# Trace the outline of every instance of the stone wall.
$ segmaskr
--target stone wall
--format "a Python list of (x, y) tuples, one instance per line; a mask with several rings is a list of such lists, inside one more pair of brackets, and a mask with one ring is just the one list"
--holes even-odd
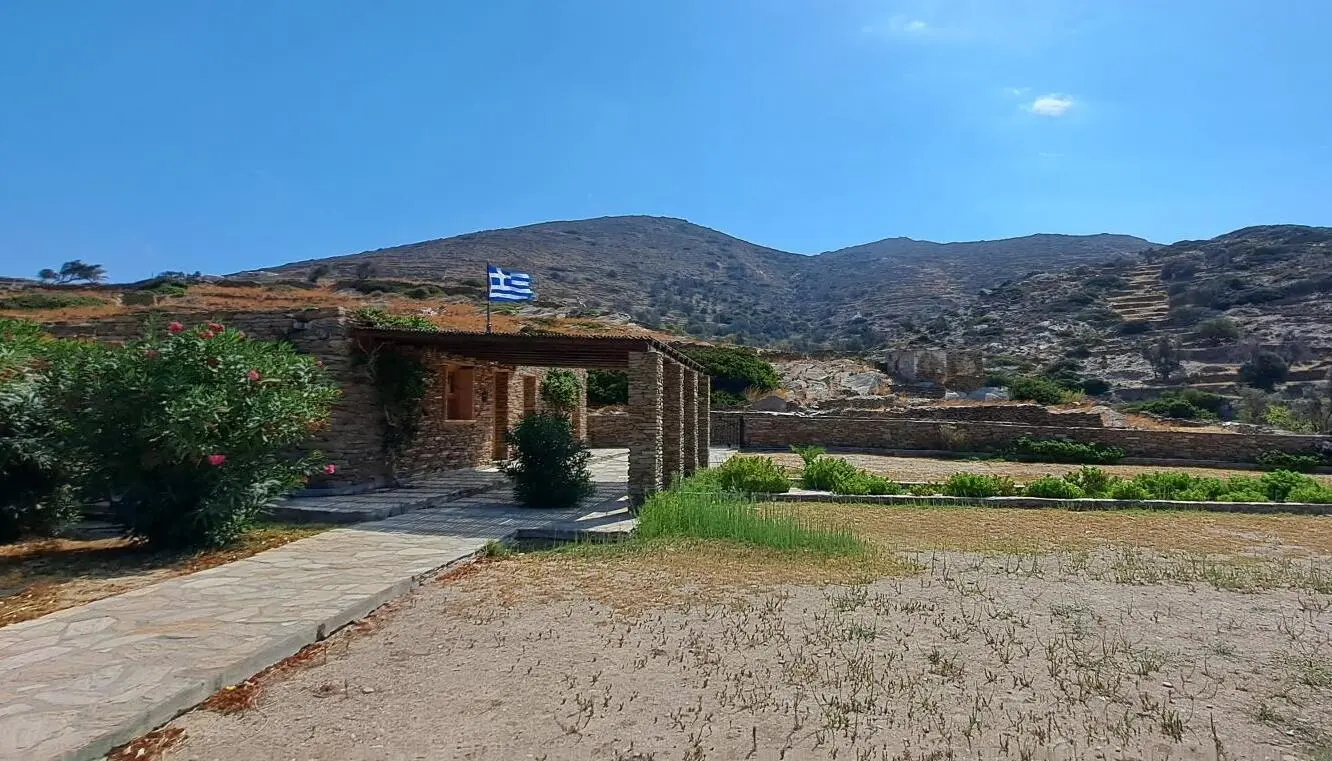
[(1104, 427), (1101, 413), (1085, 410), (1054, 411), (1036, 404), (976, 404), (939, 407), (921, 407), (892, 410), (857, 410), (851, 414), (856, 417), (971, 422), (992, 422), (1055, 426)]
[(715, 443), (779, 449), (805, 444), (864, 449), (945, 450), (964, 452), (999, 451), (1021, 436), (1043, 439), (1061, 439), (1123, 447), (1129, 457), (1230, 462), (1251, 462), (1263, 451), (1304, 452), (1332, 441), (1332, 437), (1285, 434), (1264, 434), (1058, 426), (1042, 426), (985, 422), (952, 422), (896, 419), (858, 415), (836, 416), (811, 416), (777, 413), (717, 413), (713, 413), (713, 439)]
[(631, 435), (632, 421), (631, 417), (627, 411), (595, 411), (589, 413), (587, 417), (587, 439), (589, 446), (596, 448), (621, 448), (628, 447)]
[[(318, 357), (342, 392), (332, 411), (330, 424), (308, 447), (322, 452), (327, 461), (337, 466), (337, 476), (327, 484), (384, 484), (395, 478), (437, 470), (485, 464), (505, 453), (496, 440), (525, 414), (526, 384), (530, 383), (535, 411), (546, 411), (539, 389), (546, 368), (504, 366), (457, 357), (421, 347), (395, 347), (422, 360), (427, 365), (427, 385), (419, 430), (410, 445), (396, 458), (388, 457), (384, 441), (386, 427), (374, 386), (361, 357), (361, 348), (350, 335), (348, 317), (343, 309), (183, 312), (153, 310), (93, 320), (52, 322), (42, 326), (53, 335), (122, 342), (139, 338), (148, 330), (177, 320), (190, 326), (214, 320), (259, 339), (288, 341), (298, 350)], [(471, 420), (449, 420), (445, 414), (444, 379), (448, 366), (472, 368), (474, 413)], [(586, 371), (578, 370), (583, 394), (572, 416), (577, 435), (586, 434)], [(498, 373), (507, 373), (508, 380), (498, 394), (495, 382)]]

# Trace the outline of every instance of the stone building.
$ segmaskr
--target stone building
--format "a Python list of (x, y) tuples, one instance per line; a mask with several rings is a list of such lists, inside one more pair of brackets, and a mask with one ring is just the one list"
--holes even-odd
[[(52, 335), (114, 341), (132, 340), (175, 319), (189, 326), (213, 320), (257, 338), (285, 341), (320, 360), (343, 393), (333, 408), (330, 424), (310, 445), (337, 467), (336, 479), (315, 487), (359, 489), (381, 486), (435, 470), (484, 465), (507, 456), (503, 435), (526, 413), (546, 410), (539, 388), (544, 375), (554, 368), (568, 368), (582, 376), (581, 397), (569, 413), (578, 436), (586, 438), (586, 369), (627, 369), (630, 384), (629, 491), (636, 502), (664, 486), (676, 475), (691, 473), (707, 464), (710, 380), (698, 365), (665, 344), (649, 338), (629, 336), (585, 336), (384, 330), (356, 324), (342, 308), (330, 309), (170, 313), (156, 309), (91, 320), (47, 322), (44, 326)], [(393, 351), (418, 362), (425, 369), (425, 391), (420, 401), (415, 432), (404, 440), (394, 441), (368, 357), (382, 351)]]

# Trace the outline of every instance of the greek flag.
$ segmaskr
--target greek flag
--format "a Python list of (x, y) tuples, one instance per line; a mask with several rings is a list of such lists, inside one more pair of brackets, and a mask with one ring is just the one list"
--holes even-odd
[(502, 301), (506, 302), (527, 301), (532, 301), (536, 297), (531, 286), (531, 276), (526, 273), (505, 270), (493, 265), (488, 265), (489, 295), (489, 302)]

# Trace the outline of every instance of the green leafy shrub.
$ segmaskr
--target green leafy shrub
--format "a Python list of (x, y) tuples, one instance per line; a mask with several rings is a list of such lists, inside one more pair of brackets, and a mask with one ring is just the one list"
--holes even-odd
[(925, 482), (910, 485), (906, 487), (907, 493), (913, 496), (927, 497), (943, 494), (944, 485), (936, 482)]
[(1121, 480), (1112, 484), (1109, 491), (1109, 495), (1112, 499), (1129, 501), (1127, 500), (1139, 501), (1153, 499), (1152, 494), (1141, 484), (1131, 480)]
[(1267, 425), (1291, 432), (1309, 434), (1315, 432), (1315, 427), (1312, 421), (1299, 416), (1289, 406), (1277, 404), (1271, 404), (1263, 411), (1262, 422)]
[(1083, 491), (1086, 496), (1098, 498), (1107, 496), (1119, 479), (1099, 468), (1088, 466), (1084, 466), (1077, 471), (1067, 475), (1063, 478)]
[(542, 399), (552, 408), (566, 414), (578, 406), (582, 387), (577, 375), (573, 371), (565, 369), (552, 369), (547, 372), (541, 382), (540, 391)]
[(902, 486), (888, 478), (861, 470), (853, 470), (852, 473), (836, 482), (831, 490), (835, 494), (856, 495), (884, 495), (899, 494), (904, 491)]
[(1044, 476), (1028, 483), (1023, 492), (1025, 496), (1041, 498), (1068, 499), (1074, 499), (1086, 496), (1084, 490), (1077, 485), (1063, 478), (1052, 476)]
[(1127, 406), (1128, 411), (1143, 412), (1172, 418), (1194, 420), (1216, 420), (1227, 403), (1226, 398), (1217, 394), (1191, 389), (1187, 389), (1181, 392), (1165, 392), (1159, 398), (1146, 402)]
[(1289, 453), (1278, 450), (1267, 450), (1257, 455), (1256, 462), (1265, 469), (1304, 472), (1310, 471), (1324, 464), (1324, 458), (1320, 455), (1312, 453)]
[(724, 491), (742, 493), (769, 494), (784, 493), (790, 490), (790, 481), (784, 469), (771, 458), (763, 457), (738, 457), (731, 458), (722, 465), (715, 469), (719, 484)]
[(772, 364), (765, 360), (753, 349), (731, 346), (697, 346), (684, 349), (686, 355), (703, 366), (712, 377), (712, 386), (714, 391), (724, 391), (743, 400), (746, 390), (769, 391), (777, 389), (781, 383), (780, 378)]
[(616, 405), (623, 405), (628, 403), (628, 377), (625, 371), (617, 371), (590, 369), (587, 374), (587, 391), (589, 404), (597, 406)]
[(1114, 464), (1125, 457), (1125, 450), (1116, 446), (1077, 442), (1054, 439), (1039, 439), (1023, 436), (1015, 440), (1009, 450), (1010, 455), (1027, 458), (1032, 458), (1047, 462), (1098, 464)]
[(1204, 321), (1197, 326), (1193, 333), (1194, 338), (1203, 343), (1214, 346), (1236, 341), (1242, 337), (1242, 331), (1235, 321), (1227, 317), (1216, 317)]
[(1054, 381), (1047, 378), (1034, 376), (1018, 376), (1010, 379), (1007, 385), (1011, 399), (1021, 401), (1031, 401), (1044, 405), (1053, 405), (1065, 403), (1071, 399), (1070, 391)]
[(321, 471), (317, 455), (299, 456), (293, 450), (326, 424), (337, 391), (313, 357), (297, 353), (289, 344), (254, 340), (213, 322), (191, 330), (172, 322), (166, 332), (121, 347), (59, 341), (41, 381), (67, 455), (86, 469), (84, 487), (93, 498), (110, 498), (115, 517), (133, 533), (156, 545), (175, 547), (214, 546), (227, 544), (253, 525), (274, 499), (300, 486), (307, 477)]
[(512, 450), (512, 459), (502, 466), (503, 471), (512, 483), (515, 498), (524, 506), (560, 508), (573, 506), (594, 492), (588, 465), (592, 455), (585, 443), (575, 435), (569, 418), (559, 414), (538, 413), (524, 416), (505, 437)]
[(980, 498), (1002, 496), (1014, 496), (1017, 492), (1016, 484), (1010, 478), (1006, 477), (984, 474), (955, 473), (946, 480), (942, 487), (943, 494), (950, 496)]
[(78, 504), (75, 485), (78, 463), (60, 454), (47, 399), (39, 393), (37, 364), (45, 353), (46, 343), (37, 324), (26, 321), (0, 318), (0, 543), (10, 542), (28, 535), (51, 535), (78, 517)]
[(1332, 488), (1326, 487), (1319, 484), (1303, 485), (1294, 488), (1288, 495), (1286, 501), (1297, 503), (1332, 504)]
[(400, 330), (412, 330), (432, 332), (439, 330), (427, 317), (420, 315), (410, 315), (394, 314), (378, 308), (364, 307), (353, 312), (351, 316), (353, 320), (373, 328)]
[(839, 485), (855, 477), (857, 470), (852, 464), (841, 458), (818, 456), (805, 461), (801, 476), (801, 484), (803, 488), (824, 491), (836, 491)]
[(1193, 478), (1186, 473), (1176, 472), (1151, 472), (1136, 474), (1131, 481), (1144, 489), (1151, 499), (1164, 500), (1174, 500), (1181, 493), (1193, 485)]
[(1319, 486), (1318, 482), (1310, 476), (1295, 472), (1283, 470), (1278, 470), (1266, 473), (1258, 480), (1260, 490), (1266, 494), (1267, 498), (1275, 502), (1283, 502), (1288, 500), (1290, 494), (1297, 489)]

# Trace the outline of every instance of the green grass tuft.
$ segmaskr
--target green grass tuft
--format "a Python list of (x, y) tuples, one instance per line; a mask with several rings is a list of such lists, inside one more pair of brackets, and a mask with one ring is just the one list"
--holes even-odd
[[(849, 555), (867, 552), (869, 546), (848, 529), (815, 524), (797, 517), (791, 512), (770, 506), (761, 506), (734, 495), (692, 491), (681, 488), (660, 493), (652, 497), (640, 510), (638, 527), (634, 535), (634, 541), (650, 542), (674, 539), (716, 539), (783, 551), (801, 551), (827, 555)], [(688, 479), (681, 487), (692, 485)]]

